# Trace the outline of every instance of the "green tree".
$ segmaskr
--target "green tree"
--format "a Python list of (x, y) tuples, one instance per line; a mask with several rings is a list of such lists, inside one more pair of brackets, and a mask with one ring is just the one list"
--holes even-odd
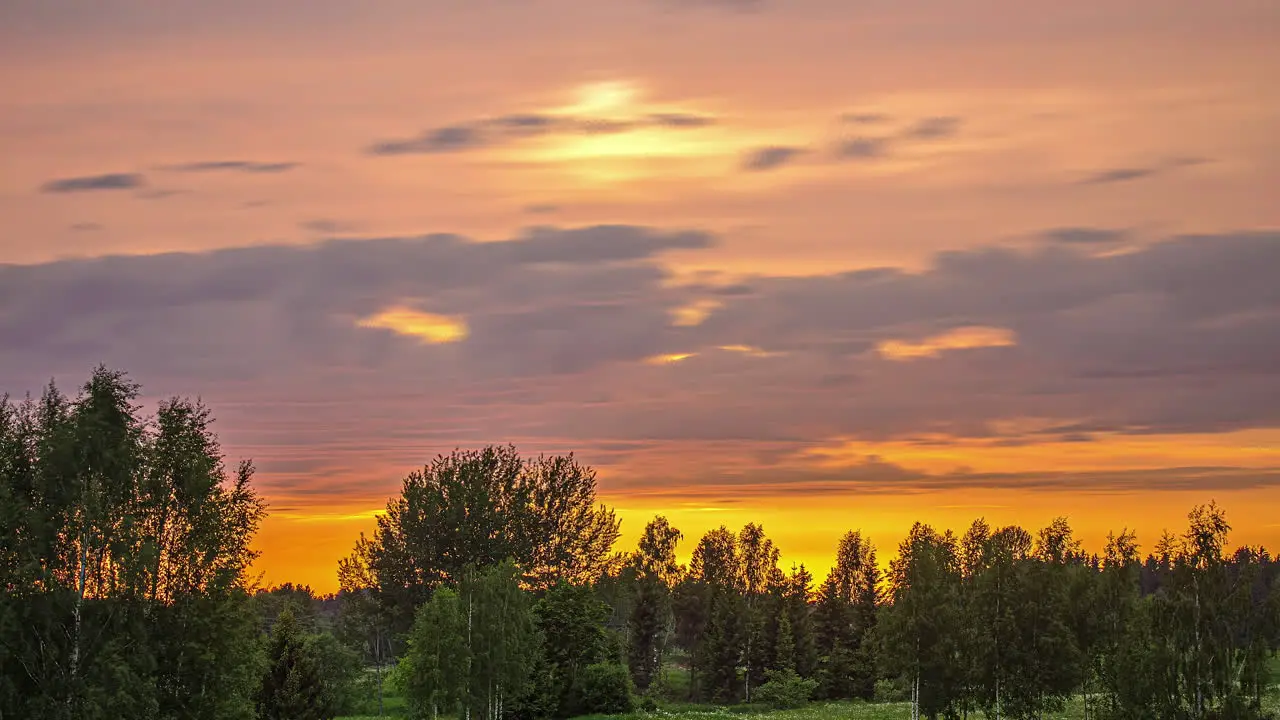
[(634, 580), (634, 598), (628, 620), (628, 661), (635, 686), (644, 692), (657, 677), (674, 624), (671, 595), (672, 587), (679, 579), (683, 571), (676, 559), (676, 549), (683, 536), (681, 532), (670, 525), (666, 517), (658, 516), (646, 526), (631, 562)]
[(890, 563), (891, 604), (882, 623), (883, 659), (888, 671), (903, 677), (911, 688), (912, 720), (925, 716), (932, 718), (952, 712), (960, 698), (961, 679), (954, 661), (961, 644), (958, 600), (960, 576), (957, 541), (951, 533), (940, 534), (927, 525), (916, 523), (899, 547), (899, 557)]
[(390, 500), (372, 538), (361, 538), (348, 562), (348, 575), (367, 575), (381, 604), (392, 609), (397, 628), (406, 629), (413, 611), (438, 586), (459, 586), (465, 567), (485, 568), (514, 558), (525, 582), (535, 588), (547, 588), (560, 578), (575, 583), (593, 582), (614, 562), (609, 552), (619, 533), (619, 523), (611, 509), (596, 504), (595, 470), (578, 463), (572, 456), (522, 458), (513, 447), (492, 447), (440, 456), (420, 471), (411, 472), (404, 480), (400, 496)]
[(0, 552), (0, 620), (4, 628), (0, 713), (19, 717), (80, 718), (146, 716), (232, 719), (252, 715), (252, 694), (257, 675), (256, 628), (245, 590), (245, 572), (255, 555), (248, 547), (265, 510), (250, 486), (253, 468), (245, 462), (229, 478), (207, 408), (179, 398), (163, 402), (152, 420), (144, 418), (136, 404), (140, 388), (122, 373), (98, 367), (73, 401), (50, 385), (39, 400), (14, 405), (0, 400), (0, 478), (9, 532)]
[[(813, 593), (813, 580), (812, 575), (803, 564), (793, 567), (791, 573), (786, 580), (782, 596), (782, 606), (787, 618), (787, 624), (791, 632), (793, 647), (792, 667), (801, 677), (814, 677), (818, 662), (813, 615), (811, 604)], [(779, 668), (784, 667), (780, 660)]]
[(880, 575), (874, 545), (857, 531), (850, 531), (842, 537), (837, 550), (836, 563), (819, 590), (815, 618), (819, 661), (818, 674), (821, 696), (828, 698), (869, 698), (873, 697), (876, 675), (874, 648), (870, 640), (874, 632), (878, 615)]
[(322, 670), (317, 658), (309, 650), (291, 609), (286, 608), (279, 616), (272, 630), (267, 652), (267, 666), (257, 698), (257, 713), (260, 720), (329, 720), (336, 716), (336, 709), (330, 706), (324, 691)]
[(783, 576), (778, 566), (780, 551), (767, 536), (760, 525), (749, 523), (740, 531), (737, 542), (740, 581), (739, 586), (743, 594), (744, 604), (743, 630), (744, 698), (750, 703), (753, 689), (766, 681), (765, 672), (773, 666), (777, 651), (769, 642), (767, 623), (771, 614), (776, 621), (776, 613), (770, 613), (770, 595), (781, 588)]
[(512, 561), (508, 560), (481, 571), (466, 571), (460, 590), (466, 616), (468, 679), (463, 708), (466, 717), (474, 716), (492, 720), (502, 717), (507, 706), (523, 697), (527, 691), (532, 667), (539, 654), (539, 641), (529, 595), (522, 590), (520, 569)]
[(556, 718), (604, 711), (591, 705), (584, 695), (581, 680), (585, 667), (603, 663), (620, 663), (612, 652), (614, 646), (604, 624), (610, 613), (608, 605), (597, 598), (591, 587), (570, 585), (562, 582), (551, 588), (534, 606), (534, 617), (542, 642), (543, 659), (540, 694), (547, 698), (547, 707)]
[(443, 587), (435, 593), (430, 601), (419, 608), (407, 644), (407, 650), (398, 667), (399, 680), (408, 699), (411, 711), (416, 718), (437, 718), (442, 711), (451, 716), (460, 708), (467, 689), (467, 672), (471, 661), (467, 638), (466, 614), (456, 591)]

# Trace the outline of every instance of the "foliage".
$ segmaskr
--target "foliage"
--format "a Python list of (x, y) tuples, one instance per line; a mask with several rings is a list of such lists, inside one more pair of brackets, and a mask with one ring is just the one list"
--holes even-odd
[(0, 716), (58, 718), (136, 717), (247, 718), (253, 714), (252, 698), (258, 676), (257, 627), (245, 588), (245, 572), (255, 555), (248, 547), (265, 510), (250, 485), (254, 467), (247, 461), (228, 473), (207, 407), (179, 398), (162, 402), (153, 418), (145, 419), (136, 403), (140, 388), (122, 373), (99, 367), (72, 400), (51, 384), (39, 399), (16, 404), (0, 399), (0, 559)]
[(800, 677), (793, 669), (770, 670), (767, 675), (768, 680), (756, 690), (755, 701), (772, 708), (783, 709), (800, 707), (808, 702), (818, 685), (818, 681)]
[(671, 526), (665, 517), (658, 516), (647, 525), (638, 544), (638, 549), (631, 559), (631, 576), (634, 587), (632, 607), (628, 617), (628, 661), (635, 684), (642, 691), (647, 690), (659, 672), (669, 639), (674, 629), (674, 619), (671, 595), (673, 585), (678, 581), (683, 569), (676, 560), (676, 547), (683, 536), (681, 532)]
[(457, 587), (463, 580), (466, 567), (485, 568), (513, 558), (528, 586), (543, 589), (562, 579), (581, 584), (596, 580), (614, 560), (608, 553), (618, 536), (620, 524), (611, 510), (595, 503), (596, 472), (570, 456), (522, 458), (513, 447), (490, 447), (479, 451), (459, 452), (440, 457), (404, 479), (400, 496), (389, 501), (372, 538), (361, 537), (351, 557), (343, 564), (344, 590), (370, 589), (391, 613), (397, 628), (407, 629), (413, 611), (439, 586)]
[(618, 662), (602, 662), (589, 665), (582, 668), (574, 683), (573, 715), (604, 713), (621, 713), (630, 712), (635, 706), (632, 683), (627, 668)]
[(320, 660), (308, 647), (291, 610), (286, 608), (279, 616), (272, 631), (267, 652), (267, 669), (257, 697), (257, 715), (262, 720), (329, 720), (337, 715), (338, 709), (333, 702), (334, 698), (326, 689)]
[(470, 656), (467, 644), (466, 614), (456, 591), (443, 587), (435, 593), (430, 601), (419, 608), (408, 640), (407, 651), (396, 668), (396, 683), (407, 695), (413, 718), (436, 718), (441, 712), (451, 714), (457, 711), (466, 695)]

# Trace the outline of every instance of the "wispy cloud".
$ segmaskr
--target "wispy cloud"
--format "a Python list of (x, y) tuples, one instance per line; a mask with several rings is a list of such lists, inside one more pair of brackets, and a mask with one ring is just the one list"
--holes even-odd
[(776, 146), (758, 148), (748, 153), (744, 158), (742, 164), (743, 169), (749, 171), (764, 171), (776, 169), (788, 164), (804, 152), (803, 148)]
[(229, 172), (239, 172), (253, 174), (275, 174), (289, 171), (301, 166), (296, 162), (259, 162), (236, 160), (225, 160), (223, 161), (206, 161), (162, 166), (158, 169), (166, 171), (190, 173)]
[(141, 174), (131, 173), (107, 173), (107, 174), (73, 177), (51, 180), (43, 184), (40, 188), (41, 192), (48, 193), (71, 193), (97, 191), (126, 190), (142, 187), (145, 183), (145, 179)]

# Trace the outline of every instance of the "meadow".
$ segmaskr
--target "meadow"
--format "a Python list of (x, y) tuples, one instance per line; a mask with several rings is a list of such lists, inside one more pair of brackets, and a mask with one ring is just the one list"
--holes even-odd
[[(771, 710), (753, 706), (720, 707), (689, 705), (674, 705), (647, 712), (639, 711), (622, 715), (595, 715), (583, 716), (578, 720), (735, 720), (748, 717), (764, 720), (900, 720), (911, 716), (911, 703), (874, 703), (846, 701), (827, 703), (814, 703), (798, 709), (782, 710)], [(1082, 698), (1073, 698), (1062, 711), (1046, 713), (1045, 720), (1086, 720)], [(403, 718), (408, 717), (402, 698), (392, 696), (387, 704), (387, 713), (383, 718)], [(1274, 714), (1280, 714), (1280, 688), (1275, 688), (1264, 702), (1264, 710)], [(337, 720), (379, 720), (377, 715), (346, 716)], [(985, 720), (985, 714), (977, 712), (969, 716), (975, 720)]]

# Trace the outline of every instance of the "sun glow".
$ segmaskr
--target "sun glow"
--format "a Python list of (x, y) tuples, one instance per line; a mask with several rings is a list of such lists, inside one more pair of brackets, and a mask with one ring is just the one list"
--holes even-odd
[(428, 313), (404, 306), (391, 306), (372, 316), (359, 320), (357, 326), (365, 328), (372, 328), (389, 330), (399, 335), (418, 338), (423, 344), (443, 344), (457, 342), (467, 337), (468, 329), (464, 321), (458, 318)]
[(923, 358), (936, 358), (944, 351), (998, 347), (1016, 346), (1016, 337), (1012, 331), (1004, 328), (977, 326), (967, 326), (958, 328), (914, 342), (903, 340), (890, 340), (879, 343), (876, 349), (882, 357), (890, 360), (905, 361)]
[(1125, 471), (1165, 467), (1202, 468), (1272, 468), (1280, 466), (1280, 430), (1243, 430), (1224, 433), (1141, 435), (1103, 433), (1065, 438), (1034, 434), (1020, 439), (1003, 436), (992, 438), (954, 438), (946, 436), (923, 436), (905, 440), (872, 443), (853, 441), (806, 451), (820, 466), (836, 468), (864, 462), (870, 457), (914, 470), (932, 473), (971, 472), (988, 473)]
[(646, 359), (646, 363), (659, 365), (666, 364), (671, 364), (680, 362), (692, 357), (696, 356), (696, 353), (672, 353), (653, 356)]

